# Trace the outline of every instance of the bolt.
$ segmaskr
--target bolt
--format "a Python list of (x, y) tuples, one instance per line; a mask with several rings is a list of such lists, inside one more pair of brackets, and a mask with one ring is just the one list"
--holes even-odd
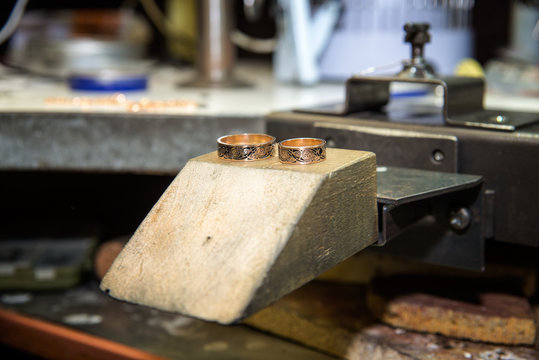
[(506, 116), (502, 115), (495, 115), (497, 116), (492, 116), (491, 119), (492, 122), (500, 123), (504, 123), (508, 120)]
[(430, 34), (428, 31), (431, 25), (427, 23), (408, 23), (404, 25), (404, 29), (406, 33), (405, 38), (405, 42), (408, 42), (412, 44), (412, 58), (423, 58), (424, 49), (424, 44), (430, 42)]
[(464, 230), (470, 226), (472, 216), (471, 213), (472, 212), (468, 209), (463, 207), (455, 211), (450, 214), (450, 220), (449, 222), (451, 227), (455, 230), (460, 231)]
[(441, 150), (437, 149), (435, 150), (434, 150), (432, 154), (432, 158), (436, 163), (440, 163), (444, 160), (445, 156), (443, 152)]

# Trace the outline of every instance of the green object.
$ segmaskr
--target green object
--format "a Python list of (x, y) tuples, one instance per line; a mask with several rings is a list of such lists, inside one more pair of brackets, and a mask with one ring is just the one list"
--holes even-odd
[(91, 253), (97, 241), (93, 238), (85, 238), (53, 239), (30, 239), (6, 240), (0, 241), (0, 289), (54, 289), (71, 287), (79, 282), (83, 271), (89, 262)]

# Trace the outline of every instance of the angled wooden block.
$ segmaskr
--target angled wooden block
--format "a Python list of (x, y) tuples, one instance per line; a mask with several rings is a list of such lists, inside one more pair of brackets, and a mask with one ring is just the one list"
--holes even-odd
[(214, 152), (190, 160), (152, 209), (113, 264), (101, 283), (101, 288), (116, 298), (222, 323), (232, 323), (262, 308), (309, 281), (319, 274), (371, 244), (377, 239), (376, 162), (374, 153), (339, 149), (328, 149), (326, 162), (308, 165), (286, 165), (279, 162), (277, 157), (253, 162), (236, 162), (219, 160)]

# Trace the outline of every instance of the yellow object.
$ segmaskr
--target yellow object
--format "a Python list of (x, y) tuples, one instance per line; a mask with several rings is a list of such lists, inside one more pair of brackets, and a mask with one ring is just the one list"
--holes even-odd
[(485, 75), (482, 66), (475, 59), (467, 58), (459, 62), (455, 68), (454, 73), (458, 76), (483, 78)]
[(196, 34), (196, 7), (197, 5), (195, 0), (170, 0), (166, 2), (167, 16), (172, 28), (173, 32), (176, 33), (181, 34), (188, 39), (192, 39), (192, 43), (183, 43), (175, 39), (169, 39), (167, 43), (167, 47), (171, 55), (188, 61), (194, 61), (195, 54)]

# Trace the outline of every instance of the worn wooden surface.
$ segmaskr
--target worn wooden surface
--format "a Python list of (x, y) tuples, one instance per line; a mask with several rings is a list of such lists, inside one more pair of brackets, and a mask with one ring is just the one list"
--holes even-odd
[(374, 321), (367, 308), (365, 301), (366, 288), (362, 286), (330, 283), (326, 282), (310, 282), (268, 307), (245, 319), (245, 323), (252, 326), (321, 350), (334, 355), (341, 356), (346, 354), (358, 331), (373, 323)]
[(306, 166), (281, 164), (276, 157), (254, 162), (219, 161), (215, 152), (190, 160), (159, 200), (115, 261), (102, 281), (101, 288), (116, 298), (222, 323), (231, 323), (267, 305), (312, 279), (319, 274), (374, 242), (377, 238), (376, 177), (375, 154), (350, 150), (328, 149), (326, 161)]
[(531, 345), (535, 343), (536, 335), (535, 315), (527, 299), (519, 293), (519, 289), (511, 281), (505, 282), (502, 278), (496, 281), (432, 276), (401, 276), (378, 278), (371, 284), (368, 299), (369, 307), (380, 320), (393, 326), (471, 340), (502, 344), (524, 344)]
[(439, 335), (411, 331), (380, 324), (374, 320), (366, 304), (367, 287), (363, 285), (335, 283), (320, 281), (312, 281), (268, 307), (245, 319), (245, 323), (256, 328), (284, 337), (337, 356), (349, 359), (390, 360), (436, 360), (487, 359), (536, 360), (539, 354), (536, 346), (509, 346), (462, 340)]

